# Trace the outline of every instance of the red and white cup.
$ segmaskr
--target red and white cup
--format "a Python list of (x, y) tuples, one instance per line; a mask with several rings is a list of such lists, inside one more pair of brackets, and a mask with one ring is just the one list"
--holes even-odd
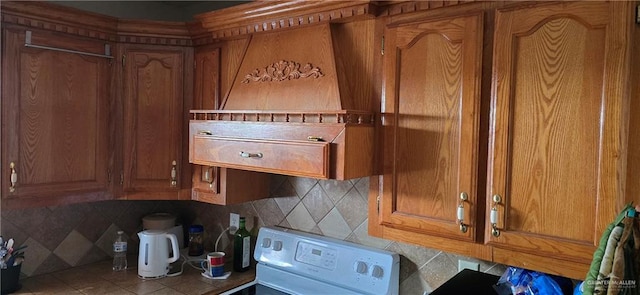
[(201, 262), (201, 267), (206, 273), (208, 275), (212, 277), (218, 277), (224, 275), (224, 260), (225, 252), (211, 252), (207, 254), (206, 259)]

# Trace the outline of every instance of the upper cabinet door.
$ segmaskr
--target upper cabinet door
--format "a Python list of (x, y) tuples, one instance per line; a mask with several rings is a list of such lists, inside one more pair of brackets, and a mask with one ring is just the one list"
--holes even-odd
[[(488, 176), (487, 217), (493, 212), (496, 231), (488, 221), (485, 234), (490, 243), (496, 247), (495, 257), (504, 248), (550, 257), (565, 258), (580, 262), (588, 263), (603, 230), (616, 214), (616, 199), (623, 196), (621, 171), (624, 166), (621, 143), (624, 126), (622, 113), (626, 86), (626, 46), (628, 22), (625, 3), (576, 2), (557, 4), (546, 4), (520, 9), (498, 11), (496, 16), (492, 100)], [(494, 202), (494, 196), (500, 196), (499, 202)], [(496, 257), (504, 263), (505, 257)]]
[[(2, 188), (3, 208), (58, 205), (66, 203), (103, 199), (108, 198), (108, 127), (110, 68), (108, 59), (58, 51), (25, 47), (25, 31), (20, 29), (5, 29), (3, 33), (2, 64)], [(66, 36), (48, 32), (32, 31), (31, 44), (104, 54), (105, 50), (104, 42)]]
[[(384, 79), (385, 95), (383, 114), (384, 166), (383, 189), (380, 204), (381, 222), (386, 226), (434, 235), (464, 240), (473, 240), (479, 225), (476, 221), (477, 211), (478, 130), (479, 118), (481, 64), (482, 54), (482, 17), (478, 15), (439, 20), (388, 26), (385, 33)], [(458, 211), (462, 218), (458, 220)]]
[(180, 48), (175, 49), (149, 46), (125, 47), (124, 85), (124, 193), (147, 191), (166, 191), (180, 188), (181, 184), (182, 155), (183, 99), (183, 77), (185, 54), (184, 50)]

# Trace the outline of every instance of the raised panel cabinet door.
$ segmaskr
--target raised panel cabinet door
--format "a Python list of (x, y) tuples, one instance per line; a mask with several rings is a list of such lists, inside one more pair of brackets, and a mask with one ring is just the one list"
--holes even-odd
[(211, 110), (218, 109), (220, 104), (220, 47), (201, 47), (195, 49), (194, 56), (194, 109)]
[[(110, 68), (108, 59), (65, 52), (25, 47), (25, 31), (20, 29), (4, 29), (3, 34), (2, 67), (2, 188), (3, 206), (12, 207), (47, 206), (108, 198), (108, 127)], [(76, 39), (63, 35), (37, 31), (32, 31), (32, 44), (104, 54), (104, 42), (85, 39)]]
[(182, 149), (183, 90), (184, 50), (146, 47), (125, 47), (124, 99), (124, 192), (149, 191), (168, 191), (180, 189)]
[[(631, 11), (626, 3), (577, 2), (557, 4), (546, 4), (518, 9), (498, 11), (496, 15), (490, 129), (487, 200), (487, 222), (485, 237), (494, 247), (511, 249), (538, 255), (589, 263), (604, 228), (616, 215), (616, 199), (622, 196), (622, 176), (618, 175), (624, 166), (623, 159), (620, 155), (624, 99), (627, 28)], [(494, 196), (500, 196), (499, 202), (494, 202)]]
[(386, 89), (384, 107), (384, 163), (383, 192), (380, 202), (380, 212), (382, 225), (408, 231), (464, 240), (473, 240), (479, 228), (476, 219), (479, 108), (480, 104), (480, 85), (482, 50), (482, 17), (477, 15), (439, 20), (388, 26), (385, 33), (384, 81)]

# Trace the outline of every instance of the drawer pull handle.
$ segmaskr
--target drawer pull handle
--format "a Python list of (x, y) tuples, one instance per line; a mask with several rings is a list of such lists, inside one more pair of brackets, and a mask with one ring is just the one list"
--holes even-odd
[(307, 139), (308, 141), (312, 141), (319, 142), (323, 141), (323, 138), (318, 136), (308, 136)]
[(261, 153), (249, 153), (241, 151), (239, 154), (241, 157), (246, 158), (262, 158), (263, 156), (263, 154)]
[(212, 132), (207, 130), (200, 130), (198, 133), (198, 134), (203, 135), (212, 135)]

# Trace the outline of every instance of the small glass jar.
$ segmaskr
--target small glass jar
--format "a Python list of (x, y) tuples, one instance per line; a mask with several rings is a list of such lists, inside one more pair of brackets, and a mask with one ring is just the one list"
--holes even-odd
[(188, 256), (199, 256), (204, 254), (203, 239), (203, 235), (204, 229), (202, 225), (193, 225), (189, 227), (189, 245)]

